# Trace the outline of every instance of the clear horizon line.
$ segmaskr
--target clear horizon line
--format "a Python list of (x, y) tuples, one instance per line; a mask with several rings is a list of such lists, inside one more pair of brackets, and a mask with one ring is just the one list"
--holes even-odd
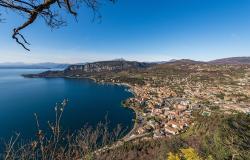
[(130, 60), (123, 58), (118, 58), (107, 60), (97, 60), (93, 61), (77, 62), (54, 62), (50, 61), (36, 62), (28, 62), (20, 61), (16, 61), (10, 62), (12, 61), (6, 61), (0, 62), (0, 64), (16, 64), (14, 63), (19, 64), (17, 63), (27, 65), (38, 64), (46, 63), (63, 64), (72, 64), (85, 63), (89, 63), (105, 61), (113, 61), (118, 60), (116, 61), (123, 59), (121, 60), (129, 61), (133, 61), (149, 63), (160, 62), (168, 62), (172, 60), (190, 60), (203, 62), (207, 62), (220, 59), (233, 58), (246, 58), (250, 57), (250, 56), (234, 56), (232, 57), (228, 57), (220, 58), (209, 60), (200, 60), (188, 58), (175, 58), (166, 60), (150, 61), (144, 61), (134, 60)]

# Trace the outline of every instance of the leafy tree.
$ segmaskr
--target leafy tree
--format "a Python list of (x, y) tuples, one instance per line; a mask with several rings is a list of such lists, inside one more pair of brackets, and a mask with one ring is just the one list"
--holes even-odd
[(187, 160), (202, 160), (201, 156), (200, 158), (198, 154), (193, 148), (190, 147), (186, 149), (180, 149), (182, 154), (183, 154), (183, 157)]
[[(188, 160), (203, 160), (203, 158), (199, 156), (199, 155), (196, 151), (196, 150), (190, 147), (186, 149), (180, 149), (181, 153), (177, 154), (172, 154), (174, 153), (170, 152), (168, 154), (167, 160), (181, 160), (179, 159)], [(214, 160), (212, 156), (210, 155), (205, 159), (208, 160)]]
[(214, 160), (212, 156), (210, 154), (206, 160)]
[(173, 154), (171, 151), (168, 155), (167, 160), (180, 160), (179, 156), (177, 155), (179, 154)]

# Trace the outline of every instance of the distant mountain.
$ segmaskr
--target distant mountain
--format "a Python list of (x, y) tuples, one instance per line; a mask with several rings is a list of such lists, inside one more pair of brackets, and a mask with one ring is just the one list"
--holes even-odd
[[(102, 61), (90, 63), (82, 63), (72, 65), (62, 64), (46, 63), (33, 65), (28, 67), (37, 68), (61, 68), (65, 70), (53, 71), (49, 71), (38, 74), (25, 75), (23, 76), (30, 77), (83, 77), (90, 76), (94, 74), (104, 74), (108, 73), (124, 71), (138, 69), (146, 69), (152, 67), (160, 68), (166, 65), (169, 66), (180, 66), (202, 64), (222, 64), (220, 65), (227, 64), (250, 64), (250, 57), (234, 57), (230, 58), (225, 58), (207, 62), (190, 60), (191, 59), (185, 59), (157, 62), (153, 62), (149, 63), (145, 62), (129, 61), (127, 61), (123, 59), (119, 59), (107, 61)], [(0, 67), (1, 69), (1, 64)]]
[(187, 59), (183, 59), (177, 60), (173, 59), (169, 61), (164, 64), (202, 64), (207, 62), (198, 61)]
[(64, 64), (50, 63), (43, 63), (31, 64), (27, 64), (20, 62), (16, 62), (18, 63), (0, 63), (0, 69), (64, 69), (68, 67), (69, 66), (68, 64)]
[(119, 58), (111, 60), (112, 61), (127, 61), (123, 58)]
[(168, 61), (158, 61), (150, 62), (153, 64), (197, 64), (204, 63), (206, 62), (192, 60), (188, 59), (172, 59)]
[(250, 57), (230, 57), (231, 58), (216, 59), (218, 60), (209, 61), (210, 64), (250, 64)]
[(176, 59), (172, 59), (167, 62), (174, 62), (178, 60)]
[(114, 60), (110, 61), (104, 61), (89, 63), (84, 64), (80, 65), (78, 64), (68, 66), (65, 70), (61, 71), (49, 71), (38, 74), (23, 75), (26, 77), (86, 77), (86, 75), (99, 74), (105, 73), (109, 73), (123, 71), (134, 69), (142, 69), (147, 68), (156, 64), (150, 63), (138, 62), (134, 61), (116, 60), (117, 61)]
[(167, 61), (154, 61), (152, 62), (145, 62), (145, 63), (158, 64), (163, 64), (169, 62)]
[(228, 58), (224, 58), (210, 61), (206, 62), (202, 61), (198, 61), (187, 59), (181, 59), (179, 60), (173, 59), (164, 63), (164, 61), (161, 63), (158, 64), (172, 64), (176, 65), (187, 64), (218, 64), (216, 65), (232, 64), (236, 65), (243, 64), (250, 64), (250, 57), (230, 57)]
[(91, 72), (98, 72), (115, 71), (120, 71), (130, 69), (136, 69), (145, 68), (151, 66), (151, 64), (149, 63), (139, 62), (133, 61), (117, 60), (113, 60), (111, 61), (102, 61), (98, 62), (88, 63), (81, 65), (71, 65), (64, 71), (67, 72), (74, 71), (90, 73)]

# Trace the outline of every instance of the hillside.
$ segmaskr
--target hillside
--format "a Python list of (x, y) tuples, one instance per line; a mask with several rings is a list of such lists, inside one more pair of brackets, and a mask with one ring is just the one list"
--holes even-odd
[(165, 63), (166, 64), (172, 64), (177, 65), (180, 64), (178, 65), (185, 64), (203, 64), (207, 62), (198, 61), (187, 59), (181, 59), (179, 60), (171, 60)]
[[(249, 106), (250, 102), (250, 72), (249, 65), (237, 65), (223, 64), (217, 65), (189, 60), (179, 60), (171, 63), (153, 64), (125, 61), (108, 61), (77, 65), (72, 65), (63, 71), (49, 71), (35, 75), (25, 75), (29, 77), (58, 77), (81, 78), (90, 78), (102, 83), (109, 83), (128, 84), (130, 90), (134, 93), (134, 97), (130, 98), (121, 103), (126, 107), (132, 108), (136, 113), (135, 126), (130, 134), (117, 142), (103, 149), (102, 152), (93, 152), (93, 159), (98, 159), (102, 160), (113, 159), (135, 159), (139, 157), (144, 160), (151, 159), (166, 159), (168, 153), (181, 154), (178, 150), (192, 147), (203, 158), (210, 156), (217, 160), (230, 159), (245, 159), (250, 156), (249, 149), (249, 116), (250, 110)], [(74, 145), (79, 147), (73, 149), (69, 152), (73, 151), (72, 157), (82, 155), (81, 143), (77, 141)], [(65, 156), (64, 151), (57, 150), (58, 156)], [(82, 142), (86, 141), (83, 136)]]
[(141, 62), (131, 61), (120, 60), (117, 60), (113, 61), (103, 61), (91, 63), (89, 63), (81, 65), (72, 65), (68, 67), (65, 71), (66, 72), (74, 71), (85, 72), (97, 72), (114, 71), (118, 71), (130, 69), (137, 69), (146, 68), (150, 66), (150, 64)]
[(166, 160), (167, 154), (170, 152), (174, 153), (178, 153), (181, 148), (191, 147), (195, 149), (201, 157), (205, 157), (212, 156), (214, 160), (220, 160), (231, 159), (233, 158), (239, 160), (245, 160), (249, 159), (250, 154), (249, 150), (250, 128), (248, 124), (250, 123), (250, 117), (244, 114), (237, 113), (239, 114), (226, 115), (218, 111), (213, 110), (213, 114), (208, 117), (201, 116), (198, 111), (194, 112), (193, 114), (195, 121), (194, 125), (185, 132), (172, 138), (160, 139), (135, 141), (134, 143), (128, 143), (114, 150), (105, 153), (96, 159), (105, 160), (119, 159), (134, 160), (134, 159), (141, 160)]
[(250, 57), (230, 57), (231, 58), (216, 59), (218, 60), (209, 61), (209, 63), (214, 64), (236, 64), (234, 65), (241, 64), (250, 64)]
[(26, 77), (87, 77), (94, 74), (95, 75), (102, 74), (110, 72), (118, 72), (128, 70), (133, 70), (144, 69), (150, 67), (154, 65), (154, 63), (148, 63), (132, 61), (119, 60), (115, 60), (113, 61), (103, 61), (90, 63), (82, 64), (77, 64), (68, 66), (64, 71), (48, 71), (38, 74), (32, 75), (23, 75)]

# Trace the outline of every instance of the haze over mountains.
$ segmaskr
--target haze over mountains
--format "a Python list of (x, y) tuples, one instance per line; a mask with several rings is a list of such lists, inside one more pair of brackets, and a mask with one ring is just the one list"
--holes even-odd
[(28, 64), (20, 62), (15, 62), (17, 63), (0, 63), (0, 69), (64, 69), (68, 67), (69, 65), (70, 64), (65, 64), (51, 63), (47, 62), (49, 63), (42, 63), (32, 64)]
[(225, 58), (219, 59), (208, 61), (198, 61), (187, 59), (181, 59), (179, 60), (173, 59), (169, 61), (161, 62), (159, 62), (160, 64), (165, 63), (175, 63), (173, 64), (182, 63), (186, 63), (193, 64), (191, 63), (196, 64), (200, 63), (217, 64), (250, 64), (250, 57), (228, 57), (230, 58)]
[(89, 76), (94, 74), (96, 75), (106, 73), (114, 73), (124, 71), (145, 69), (156, 66), (160, 67), (165, 65), (170, 66), (172, 65), (175, 66), (181, 65), (180, 66), (188, 64), (188, 65), (203, 64), (216, 65), (233, 64), (237, 65), (242, 64), (247, 65), (245, 64), (250, 64), (250, 58), (248, 57), (232, 57), (234, 58), (229, 58), (223, 59), (207, 62), (197, 61), (186, 59), (176, 60), (163, 63), (163, 62), (158, 63), (156, 62), (147, 63), (143, 62), (121, 60), (102, 61), (90, 63), (69, 65), (68, 67), (63, 70), (53, 71), (49, 71), (43, 72), (39, 74), (32, 74), (24, 75), (22, 76), (29, 77), (82, 77), (89, 77)]
[(209, 61), (209, 63), (216, 64), (250, 64), (250, 57), (230, 57), (232, 58), (227, 58), (219, 59), (211, 61)]
[(0, 69), (65, 69), (70, 66), (78, 68), (77, 67), (85, 66), (86, 68), (86, 64), (88, 64), (88, 66), (91, 66), (91, 64), (95, 66), (98, 65), (107, 64), (111, 63), (112, 65), (115, 61), (116, 66), (117, 64), (118, 63), (125, 64), (125, 66), (127, 65), (123, 62), (131, 62), (133, 67), (145, 67), (150, 64), (162, 64), (166, 63), (181, 64), (185, 63), (194, 64), (205, 63), (218, 65), (221, 64), (233, 64), (237, 65), (244, 64), (250, 64), (250, 57), (229, 57), (231, 58), (226, 58), (218, 59), (210, 61), (198, 61), (187, 59), (178, 59), (180, 60), (173, 59), (168, 61), (150, 62), (141, 62), (139, 63), (135, 61), (127, 61), (124, 59), (116, 59), (108, 61), (102, 61), (90, 63), (81, 63), (76, 64), (72, 65), (68, 64), (50, 63), (44, 63), (30, 64), (26, 64), (21, 62), (13, 63), (0, 63)]

